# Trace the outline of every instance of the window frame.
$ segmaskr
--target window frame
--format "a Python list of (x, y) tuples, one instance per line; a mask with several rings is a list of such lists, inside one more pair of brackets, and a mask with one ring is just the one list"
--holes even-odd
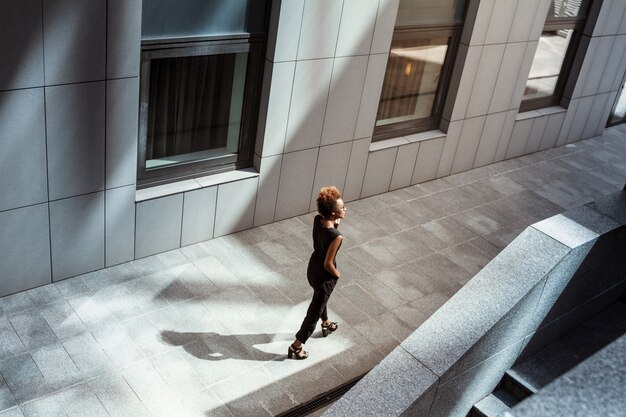
[[(246, 168), (252, 166), (252, 161), (260, 101), (263, 67), (263, 58), (265, 47), (265, 34), (242, 34), (237, 35), (146, 40), (142, 41), (141, 49), (139, 129), (137, 160), (137, 189), (145, 188), (222, 172)], [(237, 154), (229, 154), (215, 158), (206, 158), (189, 161), (169, 166), (146, 169), (147, 129), (148, 105), (149, 101), (150, 63), (152, 59), (236, 53), (248, 52), (248, 57), (238, 149)]]
[(583, 31), (589, 14), (591, 0), (582, 0), (578, 15), (570, 17), (561, 17), (547, 16), (541, 33), (549, 31), (562, 30), (572, 30), (573, 34), (567, 49), (553, 94), (549, 96), (527, 99), (523, 99), (523, 94), (519, 109), (520, 112), (531, 111), (547, 107), (561, 105), (563, 96), (568, 79), (573, 75), (572, 70), (573, 64), (583, 35)]
[[(441, 72), (439, 84), (433, 105), (433, 110), (430, 117), (388, 124), (381, 126), (375, 126), (372, 138), (372, 143), (384, 140), (437, 129), (440, 123), (445, 100), (448, 90), (456, 56), (458, 50), (463, 27), (463, 21), (456, 21), (448, 24), (427, 24), (416, 26), (404, 26), (395, 28), (392, 37), (392, 42), (397, 39), (426, 39), (438, 37), (449, 37), (449, 42)], [(419, 36), (410, 36), (415, 34)]]

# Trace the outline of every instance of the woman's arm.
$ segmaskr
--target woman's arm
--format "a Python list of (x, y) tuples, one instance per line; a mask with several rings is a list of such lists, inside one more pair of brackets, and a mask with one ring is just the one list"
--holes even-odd
[(343, 238), (341, 235), (335, 238), (331, 243), (327, 251), (324, 263), (324, 268), (332, 275), (337, 278), (340, 278), (340, 273), (336, 268), (334, 264), (334, 260), (337, 252), (342, 242)]

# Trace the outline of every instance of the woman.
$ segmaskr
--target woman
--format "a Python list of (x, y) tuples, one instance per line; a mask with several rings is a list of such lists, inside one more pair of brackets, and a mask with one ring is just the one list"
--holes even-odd
[(307, 278), (310, 286), (315, 290), (305, 318), (293, 344), (288, 347), (288, 358), (303, 359), (308, 358), (308, 352), (304, 351), (302, 346), (312, 334), (319, 319), (322, 320), (321, 328), (324, 337), (338, 329), (338, 323), (329, 321), (326, 306), (329, 298), (337, 282), (341, 275), (336, 266), (335, 258), (344, 237), (338, 230), (340, 220), (344, 218), (346, 209), (338, 189), (333, 186), (321, 188), (317, 201), (318, 213), (315, 217), (313, 227), (313, 239), (314, 251), (310, 258), (307, 270)]

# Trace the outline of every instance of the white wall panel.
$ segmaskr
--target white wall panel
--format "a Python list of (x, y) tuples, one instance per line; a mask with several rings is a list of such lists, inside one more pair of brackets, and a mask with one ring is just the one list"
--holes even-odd
[(623, 74), (623, 72), (619, 75), (620, 65), (626, 53), (626, 34), (617, 36), (610, 52), (604, 74), (602, 75), (598, 89), (599, 93), (609, 92), (619, 88), (619, 83)]
[(610, 52), (613, 46), (615, 40), (615, 36), (607, 36), (601, 38), (597, 44), (597, 49), (595, 52), (593, 62), (589, 69), (582, 92), (583, 96), (595, 95), (598, 91), (601, 78), (607, 74), (605, 72)]
[(538, 44), (537, 40), (526, 44), (526, 49), (524, 55), (518, 74), (517, 81), (514, 88), (509, 109), (518, 109), (520, 105), (528, 78)]
[(548, 116), (548, 120), (540, 146), (540, 150), (544, 150), (549, 149), (555, 147), (557, 142), (559, 133), (563, 125), (564, 120), (566, 116), (566, 112), (562, 112)]
[(368, 61), (367, 55), (358, 57), (336, 58), (334, 63), (333, 72), (324, 121), (321, 144), (325, 145), (352, 140), (355, 132), (359, 110), (359, 106), (362, 96)]
[(304, 5), (304, 0), (280, 0), (272, 2), (272, 10), (268, 35), (267, 58), (275, 62), (292, 61), (296, 59), (298, 49)]
[(541, 1), (548, 1), (546, 0), (523, 0), (518, 2), (509, 35), (508, 42), (512, 42), (533, 41), (538, 39), (530, 39), (530, 33), (533, 28), (538, 9)]
[(570, 102), (567, 111), (557, 142), (557, 146), (562, 146), (568, 143), (569, 132), (573, 123), (576, 112), (580, 99), (575, 99)]
[(282, 163), (274, 221), (276, 221), (306, 213), (309, 208), (310, 197), (313, 184), (318, 153), (318, 148), (284, 154)]
[(506, 157), (506, 155), (516, 121), (516, 117), (518, 113), (517, 110), (511, 110), (506, 113), (506, 116), (504, 124), (493, 162), (498, 162), (504, 160)]
[(499, 112), (509, 110), (518, 77), (526, 49), (526, 42), (515, 43), (507, 44), (497, 78), (493, 94), (489, 108), (489, 113)]
[(366, 55), (370, 51), (377, 14), (379, 0), (344, 0), (336, 51), (336, 56)]
[(516, 121), (506, 154), (506, 159), (514, 158), (523, 155), (526, 148), (530, 134), (533, 124), (533, 118)]
[(487, 115), (473, 165), (477, 167), (492, 163), (494, 160), (506, 118), (508, 112), (500, 112)]
[(274, 219), (278, 189), (282, 160), (282, 155), (268, 157), (262, 158), (260, 162), (260, 169), (259, 184), (256, 199), (256, 204), (254, 220), (254, 226), (258, 226), (264, 224), (271, 223)]
[(462, 129), (452, 166), (451, 174), (468, 170), (472, 168), (475, 160), (476, 154), (486, 118), (486, 116), (482, 116), (464, 120)]
[(495, 88), (496, 80), (494, 74), (498, 74), (505, 49), (505, 44), (500, 44), (496, 45), (487, 45), (483, 47), (478, 67), (468, 105), (466, 114), (466, 118), (470, 118), (487, 114), (492, 96)]
[(312, 189), (312, 194), (309, 207), (309, 211), (316, 211), (316, 205), (317, 191), (324, 186), (334, 185), (343, 191), (346, 178), (352, 145), (349, 141), (343, 143), (320, 147), (315, 176), (315, 178)]
[(135, 232), (135, 197), (136, 187), (132, 185), (128, 186), (107, 190), (105, 194), (105, 266), (107, 267), (134, 260)]
[(411, 185), (412, 178), (420, 144), (420, 142), (399, 146), (391, 181), (390, 186), (390, 190), (393, 190), (405, 187)]
[(396, 19), (396, 15), (398, 10), (399, 0), (379, 0), (376, 22), (372, 42), (370, 53), (373, 54), (388, 53), (390, 49), (391, 41)]
[(218, 185), (216, 209), (215, 214), (214, 236), (217, 237), (243, 230), (251, 228), (253, 224), (255, 205), (255, 201), (258, 185), (258, 177), (254, 177), (238, 181)]
[(320, 146), (321, 135), (328, 96), (333, 63), (334, 59), (321, 59), (319, 60), (298, 61), (296, 65), (287, 130), (285, 146), (285, 152), (289, 152), (316, 147)]
[(335, 53), (343, 3), (344, 1), (330, 0), (305, 1), (297, 57), (298, 60), (316, 59), (333, 57)]
[(536, 152), (539, 150), (541, 143), (546, 127), (548, 120), (548, 116), (543, 116), (534, 118), (533, 124), (526, 147), (523, 154), (527, 154)]
[(437, 138), (435, 139), (427, 140), (420, 142), (420, 145), (411, 183), (415, 184), (431, 180), (436, 178), (438, 169), (445, 143), (446, 138)]
[(389, 188), (397, 154), (397, 147), (393, 147), (369, 153), (361, 194), (361, 198), (389, 191)]
[(590, 96), (581, 98), (577, 107), (575, 116), (570, 129), (567, 140), (567, 143), (570, 143), (578, 141), (582, 139), (583, 130), (588, 118), (596, 96)]
[(386, 69), (388, 54), (369, 55), (365, 80), (362, 94), (354, 137), (355, 139), (368, 138), (372, 136), (376, 120), (376, 116)]
[(463, 120), (450, 122), (442, 153), (437, 172), (437, 177), (440, 177), (450, 175), (452, 165), (462, 128), (463, 124)]
[(214, 226), (216, 210), (217, 192), (217, 186), (213, 186), (184, 193), (183, 202), (182, 235), (181, 233), (181, 247), (214, 238)]
[(518, 0), (501, 0), (495, 2), (488, 24), (484, 43), (489, 44), (506, 43), (508, 38), (514, 16), (516, 11)]
[(106, 81), (106, 189), (136, 184), (137, 162), (138, 113), (130, 109), (139, 109), (139, 78), (126, 78), (124, 79)]
[(140, 70), (141, 25), (142, 13), (142, 0), (107, 0), (107, 37), (106, 44), (107, 52), (106, 71), (107, 78), (138, 77)]
[(495, 4), (495, 0), (482, 0), (480, 1), (469, 1), (467, 14), (468, 16), (468, 23), (473, 23), (471, 34), (464, 31), (461, 42), (469, 46), (484, 45), (490, 19)]
[(169, 196), (141, 202), (136, 204), (136, 227), (135, 250), (135, 258), (141, 258), (180, 247), (183, 203), (183, 194), (176, 194)]
[[(271, 80), (269, 88), (269, 94), (264, 123), (260, 122), (260, 129), (264, 129), (262, 135), (258, 136), (263, 138), (262, 142), (257, 139), (257, 153), (266, 156), (281, 154), (284, 150), (292, 91), (295, 69), (296, 65), (295, 62), (284, 62), (286, 63), (267, 64), (272, 67)], [(262, 152), (258, 151), (262, 146)], [(264, 113), (260, 113), (262, 118)]]
[(582, 139), (590, 138), (596, 136), (596, 132), (601, 119), (606, 123), (608, 118), (608, 114), (604, 114), (604, 111), (607, 105), (607, 101), (609, 97), (609, 92), (604, 94), (596, 95), (593, 102), (585, 125), (583, 129), (582, 135)]
[(352, 141), (352, 145), (344, 189), (342, 189), (344, 201), (350, 201), (358, 199), (360, 195), (368, 157), (371, 137)]

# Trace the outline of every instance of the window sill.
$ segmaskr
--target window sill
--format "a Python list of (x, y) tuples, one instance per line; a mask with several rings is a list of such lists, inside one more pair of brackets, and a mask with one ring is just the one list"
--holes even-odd
[(419, 133), (401, 137), (383, 140), (378, 142), (374, 142), (370, 144), (369, 152), (373, 152), (391, 148), (397, 147), (408, 144), (434, 139), (440, 138), (444, 138), (448, 135), (440, 130), (432, 130), (428, 131)]
[(563, 107), (559, 106), (552, 106), (544, 108), (517, 113), (516, 120), (517, 121), (523, 120), (560, 113), (564, 113), (568, 110)]
[(143, 189), (136, 191), (135, 201), (140, 202), (199, 189), (256, 177), (259, 175), (254, 168), (245, 168), (247, 169), (237, 170), (181, 181)]

